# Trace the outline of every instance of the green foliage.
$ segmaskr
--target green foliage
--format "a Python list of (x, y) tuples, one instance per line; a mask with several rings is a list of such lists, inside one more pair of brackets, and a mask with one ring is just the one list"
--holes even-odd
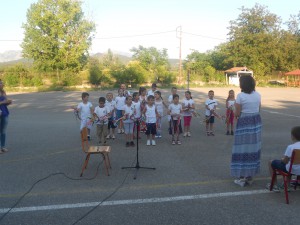
[(31, 58), (34, 60), (34, 64), (39, 70), (46, 71), (67, 70), (76, 72), (80, 71), (87, 62), (88, 50), (92, 42), (92, 34), (95, 29), (95, 25), (94, 23), (84, 19), (84, 15), (81, 9), (81, 5), (80, 1), (62, 0), (40, 0), (36, 3), (33, 3), (27, 12), (27, 22), (23, 26), (25, 32), (25, 36), (22, 44), (23, 54), (26, 58)]
[(140, 65), (151, 74), (152, 81), (157, 80), (162, 72), (168, 71), (170, 67), (168, 59), (167, 49), (159, 50), (154, 47), (146, 48), (142, 46), (137, 47), (139, 48), (133, 48), (129, 51), (133, 52), (133, 59), (140, 62)]

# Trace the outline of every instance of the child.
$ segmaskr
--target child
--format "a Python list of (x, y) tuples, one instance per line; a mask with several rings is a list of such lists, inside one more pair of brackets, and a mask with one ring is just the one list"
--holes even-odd
[(126, 147), (130, 147), (128, 146), (134, 147), (135, 145), (133, 141), (133, 137), (134, 119), (134, 108), (132, 104), (132, 98), (131, 96), (127, 96), (126, 99), (126, 103), (123, 107), (122, 114), (124, 118), (123, 120), (124, 126), (126, 143)]
[(116, 126), (114, 124), (114, 118), (116, 117), (115, 113), (116, 107), (116, 103), (114, 99), (113, 101), (113, 93), (109, 92), (106, 96), (106, 101), (105, 106), (109, 108), (110, 110), (110, 116), (108, 120), (108, 126), (107, 137), (105, 138), (110, 139), (111, 137), (114, 141), (115, 137), (115, 130)]
[(155, 106), (157, 110), (158, 114), (158, 116), (156, 124), (156, 132), (157, 130), (156, 138), (161, 138), (162, 136), (162, 125), (163, 109), (164, 106), (167, 107), (163, 100), (161, 96), (161, 92), (159, 91), (155, 91), (154, 95), (155, 99)]
[(97, 135), (99, 142), (99, 143), (103, 143), (103, 145), (106, 145), (106, 140), (108, 128), (108, 118), (110, 118), (110, 110), (105, 104), (106, 99), (104, 97), (100, 97), (99, 100), (99, 106), (96, 107), (94, 111), (94, 115), (96, 116), (97, 120), (96, 125), (97, 123)]
[[(288, 172), (290, 165), (290, 159), (292, 155), (293, 150), (296, 149), (300, 149), (300, 126), (297, 126), (292, 128), (291, 133), (291, 137), (293, 144), (287, 146), (286, 151), (285, 149), (284, 157), (280, 160), (274, 160), (269, 162), (269, 169), (270, 175), (272, 178), (273, 171), (275, 168), (284, 172)], [(293, 165), (291, 173), (296, 174), (296, 175), (300, 175), (300, 165)], [(275, 179), (273, 189), (274, 192), (278, 192), (280, 191), (278, 186), (276, 176)], [(270, 187), (270, 183), (266, 185), (268, 190)], [(289, 183), (290, 177), (287, 184), (291, 183), (290, 182)]]
[[(149, 95), (147, 99), (147, 103), (143, 111), (144, 115), (145, 113), (146, 120), (146, 124), (147, 128), (146, 132), (147, 138), (147, 146), (149, 146), (152, 144), (154, 147), (156, 144), (155, 140), (156, 130), (156, 119), (158, 115), (154, 102), (154, 97), (153, 95)], [(150, 133), (152, 137), (150, 140)]]
[(185, 99), (184, 99), (182, 104), (184, 115), (183, 113), (184, 123), (184, 135), (182, 136), (187, 137), (185, 136), (190, 137), (191, 135), (190, 130), (190, 126), (192, 115), (193, 110), (195, 109), (194, 100), (192, 98), (191, 93), (190, 91), (186, 91), (185, 94)]
[(88, 133), (88, 140), (90, 140), (90, 132), (92, 125), (90, 122), (93, 112), (93, 108), (92, 103), (88, 101), (89, 99), (89, 95), (87, 92), (83, 92), (82, 95), (82, 102), (78, 104), (78, 106), (73, 108), (75, 111), (80, 112), (81, 116), (81, 121), (80, 130), (81, 130), (85, 127), (87, 127)]
[(209, 98), (205, 101), (205, 105), (206, 111), (205, 110), (206, 120), (206, 128), (207, 136), (214, 136), (213, 128), (214, 120), (216, 115), (215, 111), (218, 104), (217, 105), (217, 100), (214, 99), (214, 92), (215, 91), (211, 90), (208, 92), (208, 96)]
[[(181, 143), (179, 137), (180, 133), (182, 133), (181, 121), (180, 117), (181, 117), (182, 110), (182, 106), (183, 105), (179, 104), (179, 96), (176, 94), (174, 94), (173, 97), (173, 103), (170, 105), (169, 106), (168, 114), (171, 116), (170, 125), (169, 131), (172, 136), (172, 144), (174, 145), (177, 143), (179, 146)], [(175, 140), (175, 135), (176, 137), (176, 143)]]
[[(132, 104), (134, 108), (134, 116), (135, 120), (140, 120), (141, 116), (141, 102), (139, 100), (139, 94), (138, 92), (134, 92), (133, 95), (133, 100)], [(140, 130), (140, 126), (136, 126), (136, 122), (134, 125), (134, 134), (136, 133), (136, 129), (138, 129), (137, 134), (138, 132), (138, 138), (140, 138), (140, 134), (139, 136)]]
[(150, 89), (147, 93), (147, 97), (151, 95), (154, 96), (155, 91), (157, 90), (157, 86), (156, 83), (153, 83), (151, 87), (151, 91)]
[[(123, 89), (120, 88), (118, 91), (118, 95), (115, 99), (116, 105), (116, 119), (120, 119), (122, 116), (122, 111), (124, 107), (125, 103), (126, 96), (125, 98)], [(123, 122), (122, 119), (118, 125), (118, 134), (124, 133), (123, 124)]]
[[(227, 130), (226, 135), (234, 135), (233, 129), (234, 127), (233, 122), (234, 124), (234, 114), (235, 106), (234, 108), (235, 102), (235, 94), (233, 90), (230, 90), (226, 102), (226, 122)], [(231, 130), (231, 132), (229, 132), (229, 127)]]
[[(147, 97), (146, 95), (147, 91), (145, 87), (140, 87), (139, 90), (139, 100), (141, 103), (141, 110), (143, 113), (146, 104), (147, 102)], [(146, 124), (144, 120), (141, 120), (140, 126), (140, 130), (141, 132), (145, 132), (146, 130)]]
[(177, 94), (177, 88), (176, 87), (172, 87), (171, 90), (171, 94), (168, 98), (169, 106), (172, 102), (173, 104), (173, 95)]
[[(176, 87), (172, 87), (171, 90), (171, 94), (168, 98), (168, 101), (169, 105), (173, 103), (173, 95), (177, 94), (177, 88)], [(168, 115), (168, 121), (171, 121), (171, 117), (172, 116)]]

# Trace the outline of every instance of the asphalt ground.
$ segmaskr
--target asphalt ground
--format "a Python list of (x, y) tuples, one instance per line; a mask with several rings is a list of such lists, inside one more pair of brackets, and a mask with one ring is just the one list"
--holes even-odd
[[(262, 96), (263, 143), (261, 161), (261, 171), (252, 186), (240, 187), (233, 183), (233, 179), (230, 175), (230, 162), (233, 137), (225, 135), (226, 128), (223, 121), (215, 120), (215, 137), (206, 137), (205, 132), (204, 116), (192, 119), (192, 138), (181, 138), (182, 145), (171, 146), (171, 137), (167, 133), (167, 118), (163, 123), (163, 137), (157, 140), (157, 146), (146, 146), (146, 138), (143, 134), (139, 144), (139, 158), (140, 166), (155, 167), (156, 171), (140, 169), (137, 174), (137, 179), (133, 180), (134, 170), (122, 170), (122, 166), (135, 166), (136, 148), (126, 148), (123, 135), (117, 135), (116, 140), (108, 140), (112, 150), (110, 155), (112, 167), (111, 176), (106, 176), (100, 156), (92, 156), (81, 180), (79, 176), (85, 156), (81, 149), (79, 129), (80, 123), (69, 108), (81, 101), (81, 92), (61, 92), (8, 94), (14, 100), (10, 108), (10, 115), (7, 133), (7, 146), (10, 151), (0, 156), (0, 224), (6, 225), (25, 224), (110, 224), (114, 225), (135, 224), (220, 224), (225, 225), (252, 224), (298, 224), (300, 207), (300, 191), (293, 191), (289, 194), (290, 204), (285, 204), (284, 193), (275, 193), (267, 191), (265, 187), (269, 180), (267, 164), (270, 159), (280, 159), (287, 145), (291, 143), (290, 130), (294, 125), (300, 125), (300, 88), (256, 88)], [(215, 97), (219, 102), (218, 113), (225, 114), (225, 100), (230, 88), (200, 88), (191, 90), (198, 111), (203, 113), (208, 90), (214, 89)], [(90, 100), (95, 107), (99, 96), (105, 96), (105, 92), (90, 92)], [(92, 132), (92, 144), (97, 144), (94, 125)], [(170, 90), (162, 90), (164, 99), (170, 94)], [(179, 90), (182, 99), (184, 90)], [(240, 88), (233, 88), (237, 94)], [(10, 212), (6, 213), (13, 206)]]

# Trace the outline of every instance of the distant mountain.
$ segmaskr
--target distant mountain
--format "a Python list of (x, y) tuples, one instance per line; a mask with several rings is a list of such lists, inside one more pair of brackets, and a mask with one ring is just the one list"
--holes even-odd
[[(6, 51), (2, 53), (0, 53), (0, 65), (12, 65), (18, 63), (32, 64), (33, 61), (31, 60), (22, 58), (22, 54), (21, 51), (14, 51), (10, 50), (12, 51)], [(114, 56), (118, 57), (120, 61), (124, 64), (127, 64), (130, 60), (131, 62), (132, 58), (129, 53), (115, 51), (113, 52)], [(178, 67), (179, 59), (169, 59), (169, 62), (172, 68), (174, 68)], [(91, 53), (89, 56), (102, 58), (106, 53)]]
[(6, 51), (2, 53), (0, 53), (0, 62), (7, 62), (21, 59), (22, 57), (22, 53), (21, 51), (11, 50), (10, 51)]

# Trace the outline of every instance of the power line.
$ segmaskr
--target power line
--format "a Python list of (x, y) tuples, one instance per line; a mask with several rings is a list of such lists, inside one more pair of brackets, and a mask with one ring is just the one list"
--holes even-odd
[(197, 36), (210, 39), (214, 39), (223, 41), (227, 41), (225, 39), (217, 38), (209, 36), (207, 36), (199, 34), (195, 34), (187, 32), (181, 32), (183, 33), (195, 36)]

